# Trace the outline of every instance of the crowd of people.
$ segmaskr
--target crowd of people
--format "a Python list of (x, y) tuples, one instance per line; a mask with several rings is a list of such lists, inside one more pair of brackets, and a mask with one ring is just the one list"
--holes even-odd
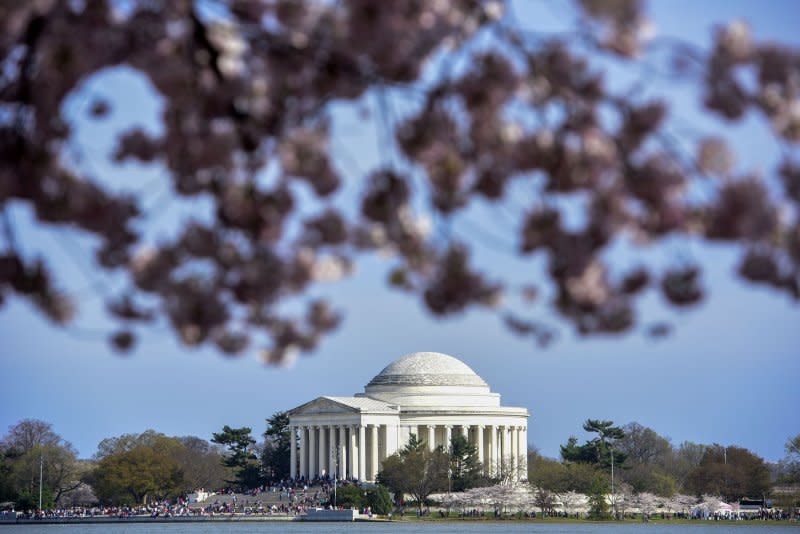
[[(330, 503), (335, 483), (340, 486), (357, 483), (357, 481), (334, 481), (327, 478), (307, 480), (300, 478), (284, 480), (238, 493), (229, 487), (210, 493), (210, 497), (200, 502), (190, 502), (189, 498), (154, 500), (142, 505), (57, 507), (45, 510), (11, 511), (0, 512), (0, 521), (8, 521), (14, 518), (35, 519), (61, 519), (65, 520), (95, 518), (189, 518), (239, 515), (250, 516), (299, 516), (314, 508), (332, 509)], [(651, 513), (641, 519), (754, 520), (793, 520), (789, 513), (780, 510), (764, 508), (747, 514), (706, 513), (701, 515), (694, 510), (689, 513)], [(519, 512), (511, 515), (521, 518), (554, 517), (581, 519), (587, 514), (575, 512), (569, 514), (563, 511), (554, 510), (542, 512)], [(474, 509), (460, 510), (459, 517), (480, 517), (493, 516), (498, 519), (504, 515), (497, 510), (489, 511)], [(427, 507), (416, 511), (417, 516), (431, 516), (431, 509)], [(395, 510), (400, 517), (405, 516), (405, 505)], [(635, 514), (624, 514), (616, 519), (633, 519)], [(442, 509), (437, 511), (440, 517), (450, 516)], [(360, 512), (372, 516), (368, 508)]]
[[(191, 502), (186, 498), (155, 500), (143, 505), (57, 507), (45, 510), (9, 511), (6, 515), (28, 519), (58, 519), (117, 518), (124, 519), (137, 517), (164, 518), (173, 518), (206, 516), (211, 517), (237, 514), (248, 516), (256, 515), (263, 516), (298, 516), (306, 513), (309, 508), (331, 508), (328, 502), (333, 491), (333, 480), (316, 478), (312, 480), (298, 479), (282, 480), (273, 484), (254, 488), (238, 494), (231, 488), (222, 489), (210, 494), (213, 499), (202, 502)], [(349, 484), (353, 481), (338, 482), (338, 484)]]

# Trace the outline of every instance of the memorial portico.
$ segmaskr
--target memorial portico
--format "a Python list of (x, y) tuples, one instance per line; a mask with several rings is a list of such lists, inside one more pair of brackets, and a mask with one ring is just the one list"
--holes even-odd
[(413, 434), (433, 449), (440, 446), (447, 450), (452, 436), (459, 433), (475, 446), (486, 473), (494, 477), (506, 477), (516, 480), (527, 478), (527, 409), (500, 406), (500, 394), (491, 392), (489, 386), (467, 365), (452, 356), (429, 352), (421, 352), (404, 356), (383, 369), (365, 388), (365, 392), (351, 397), (322, 396), (290, 411), (291, 447), (291, 477), (296, 478), (332, 477), (374, 481), (384, 459), (403, 448)]

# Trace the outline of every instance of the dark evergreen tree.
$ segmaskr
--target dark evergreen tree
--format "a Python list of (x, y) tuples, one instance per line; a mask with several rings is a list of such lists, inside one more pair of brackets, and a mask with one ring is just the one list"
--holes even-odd
[(222, 445), (228, 448), (229, 453), (223, 458), (224, 465), (233, 469), (235, 474), (235, 479), (227, 481), (241, 489), (250, 489), (260, 485), (260, 468), (258, 460), (251, 447), (256, 443), (251, 434), (252, 430), (248, 427), (234, 428), (225, 425), (221, 433), (213, 433), (212, 442)]
[(354, 484), (347, 484), (345, 485), (338, 486), (335, 496), (333, 492), (330, 493), (329, 499), (329, 503), (338, 507), (361, 509), (366, 505), (366, 501), (365, 490)]
[(7, 453), (3, 452), (0, 456), (0, 502), (5, 502), (12, 501), (14, 498), (16, 493), (14, 489), (14, 485), (12, 479), (12, 473), (11, 464), (7, 457)]
[(262, 453), (263, 475), (265, 479), (273, 481), (283, 480), (290, 477), (291, 438), (290, 436), (289, 417), (287, 412), (277, 412), (266, 420), (268, 427), (264, 434), (265, 444)]
[(427, 442), (417, 437), (417, 435), (411, 432), (408, 442), (404, 448), (401, 452), (401, 456), (403, 454), (409, 455), (407, 454), (414, 452), (419, 452), (423, 450), (427, 447)]
[(626, 456), (622, 451), (614, 449), (613, 445), (616, 440), (622, 439), (625, 435), (624, 431), (621, 427), (613, 426), (613, 421), (608, 421), (588, 419), (583, 426), (584, 431), (598, 434), (595, 438), (587, 441), (582, 445), (577, 445), (577, 437), (571, 436), (566, 445), (561, 445), (561, 455), (563, 460), (569, 462), (594, 464), (604, 469), (610, 469), (612, 462), (611, 458), (613, 453), (613, 463), (621, 467), (625, 460)]
[(374, 514), (385, 515), (391, 512), (393, 507), (390, 495), (386, 487), (382, 485), (379, 485), (367, 491), (366, 500), (367, 504), (371, 509)]
[(456, 434), (451, 438), (450, 447), (450, 466), (451, 487), (453, 491), (462, 491), (483, 485), (488, 481), (482, 474), (482, 465), (478, 458), (478, 454), (476, 446), (470, 443), (465, 437), (460, 434)]

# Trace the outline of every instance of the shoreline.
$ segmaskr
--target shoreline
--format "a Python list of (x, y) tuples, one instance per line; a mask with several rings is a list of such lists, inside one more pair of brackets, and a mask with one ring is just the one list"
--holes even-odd
[[(494, 523), (559, 524), (615, 524), (644, 525), (648, 524), (659, 525), (712, 525), (749, 527), (786, 525), (800, 528), (800, 522), (793, 520), (786, 521), (770, 520), (701, 520), (679, 519), (667, 520), (655, 519), (645, 522), (633, 519), (627, 520), (602, 520), (596, 521), (583, 519), (555, 518), (536, 519), (532, 518), (460, 518), (455, 517), (445, 518), (419, 518), (415, 517), (397, 518), (360, 517), (349, 521), (335, 520), (318, 520), (313, 522), (366, 522), (384, 523), (389, 522), (406, 523), (455, 523), (459, 522)], [(305, 516), (256, 516), (236, 515), (232, 516), (157, 517), (141, 516), (120, 518), (116, 517), (88, 517), (31, 519), (19, 518), (15, 521), (0, 521), (0, 526), (10, 525), (99, 524), (119, 524), (156, 523), (160, 524), (179, 523), (238, 523), (306, 522)]]
[(133, 517), (80, 517), (46, 518), (39, 519), (33, 518), (19, 518), (14, 521), (0, 521), (0, 525), (62, 524), (119, 524), (142, 523), (194, 523), (217, 522), (275, 522), (300, 521), (299, 516), (215, 516), (163, 517), (135, 516)]

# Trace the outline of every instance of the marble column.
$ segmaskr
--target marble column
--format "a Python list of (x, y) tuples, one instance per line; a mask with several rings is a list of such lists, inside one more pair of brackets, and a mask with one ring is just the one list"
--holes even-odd
[(308, 478), (314, 478), (317, 474), (317, 462), (318, 456), (316, 448), (317, 444), (316, 441), (316, 426), (313, 425), (308, 427), (309, 443), (309, 456), (308, 460), (309, 468)]
[(523, 426), (520, 433), (521, 437), (522, 465), (521, 470), (522, 474), (522, 478), (527, 479), (528, 475), (528, 467), (527, 460), (528, 454), (527, 431), (527, 426)]
[(511, 458), (510, 439), (511, 429), (508, 425), (502, 426), (502, 439), (503, 441), (502, 446), (501, 469), (506, 470), (502, 473), (506, 476), (511, 469)]
[(428, 425), (427, 428), (427, 432), (428, 436), (427, 439), (429, 450), (433, 451), (435, 447), (435, 426), (433, 425)]
[(519, 462), (518, 443), (518, 426), (511, 426), (511, 440), (510, 444), (511, 454), (511, 465), (513, 476), (515, 481), (519, 479), (519, 467), (518, 460)]
[(337, 476), (336, 468), (338, 460), (337, 457), (337, 452), (336, 425), (330, 425), (329, 428), (328, 453), (329, 460), (328, 464), (329, 474), (332, 479)]
[(321, 478), (323, 475), (323, 471), (326, 475), (329, 469), (327, 465), (328, 449), (326, 442), (327, 434), (325, 425), (319, 425), (317, 428), (319, 433), (318, 450), (318, 473)]
[(410, 438), (411, 428), (407, 425), (400, 425), (397, 427), (398, 435), (397, 451), (402, 450), (407, 445)]
[(487, 463), (484, 454), (484, 425), (476, 425), (476, 441), (478, 453), (478, 457), (482, 465), (485, 474), (489, 472), (486, 468)]
[(469, 441), (469, 436), (468, 431), (469, 433), (469, 427), (466, 425), (461, 425), (460, 427), (461, 431), (461, 435), (465, 438), (465, 440)]
[(497, 438), (498, 430), (496, 425), (487, 425), (490, 433), (489, 456), (490, 461), (489, 474), (491, 476), (495, 476), (499, 473), (497, 469), (498, 463), (498, 455)]
[(370, 462), (371, 470), (368, 479), (374, 481), (376, 480), (377, 475), (379, 468), (379, 429), (378, 425), (371, 425), (370, 429), (371, 437), (371, 464)]
[(297, 445), (296, 426), (290, 426), (290, 477), (294, 479), (297, 477)]
[(349, 475), (354, 479), (359, 478), (358, 459), (357, 426), (350, 426), (350, 436), (348, 456), (349, 456)]
[(299, 473), (300, 477), (306, 477), (307, 479), (308, 474), (307, 470), (308, 466), (307, 459), (308, 448), (307, 435), (307, 426), (300, 426), (300, 468)]
[(452, 433), (452, 426), (446, 424), (445, 429), (445, 451), (449, 451), (451, 445)]
[(358, 425), (358, 459), (359, 473), (357, 478), (363, 480), (367, 480), (366, 451), (366, 438), (365, 434), (366, 428), (364, 425)]
[(343, 479), (347, 478), (347, 467), (348, 453), (347, 430), (345, 425), (339, 425), (339, 460), (338, 465), (339, 479)]
[(382, 438), (383, 446), (379, 446), (379, 461), (381, 461), (388, 456), (394, 454), (399, 449), (400, 425), (385, 425), (379, 425), (379, 440), (381, 440)]

